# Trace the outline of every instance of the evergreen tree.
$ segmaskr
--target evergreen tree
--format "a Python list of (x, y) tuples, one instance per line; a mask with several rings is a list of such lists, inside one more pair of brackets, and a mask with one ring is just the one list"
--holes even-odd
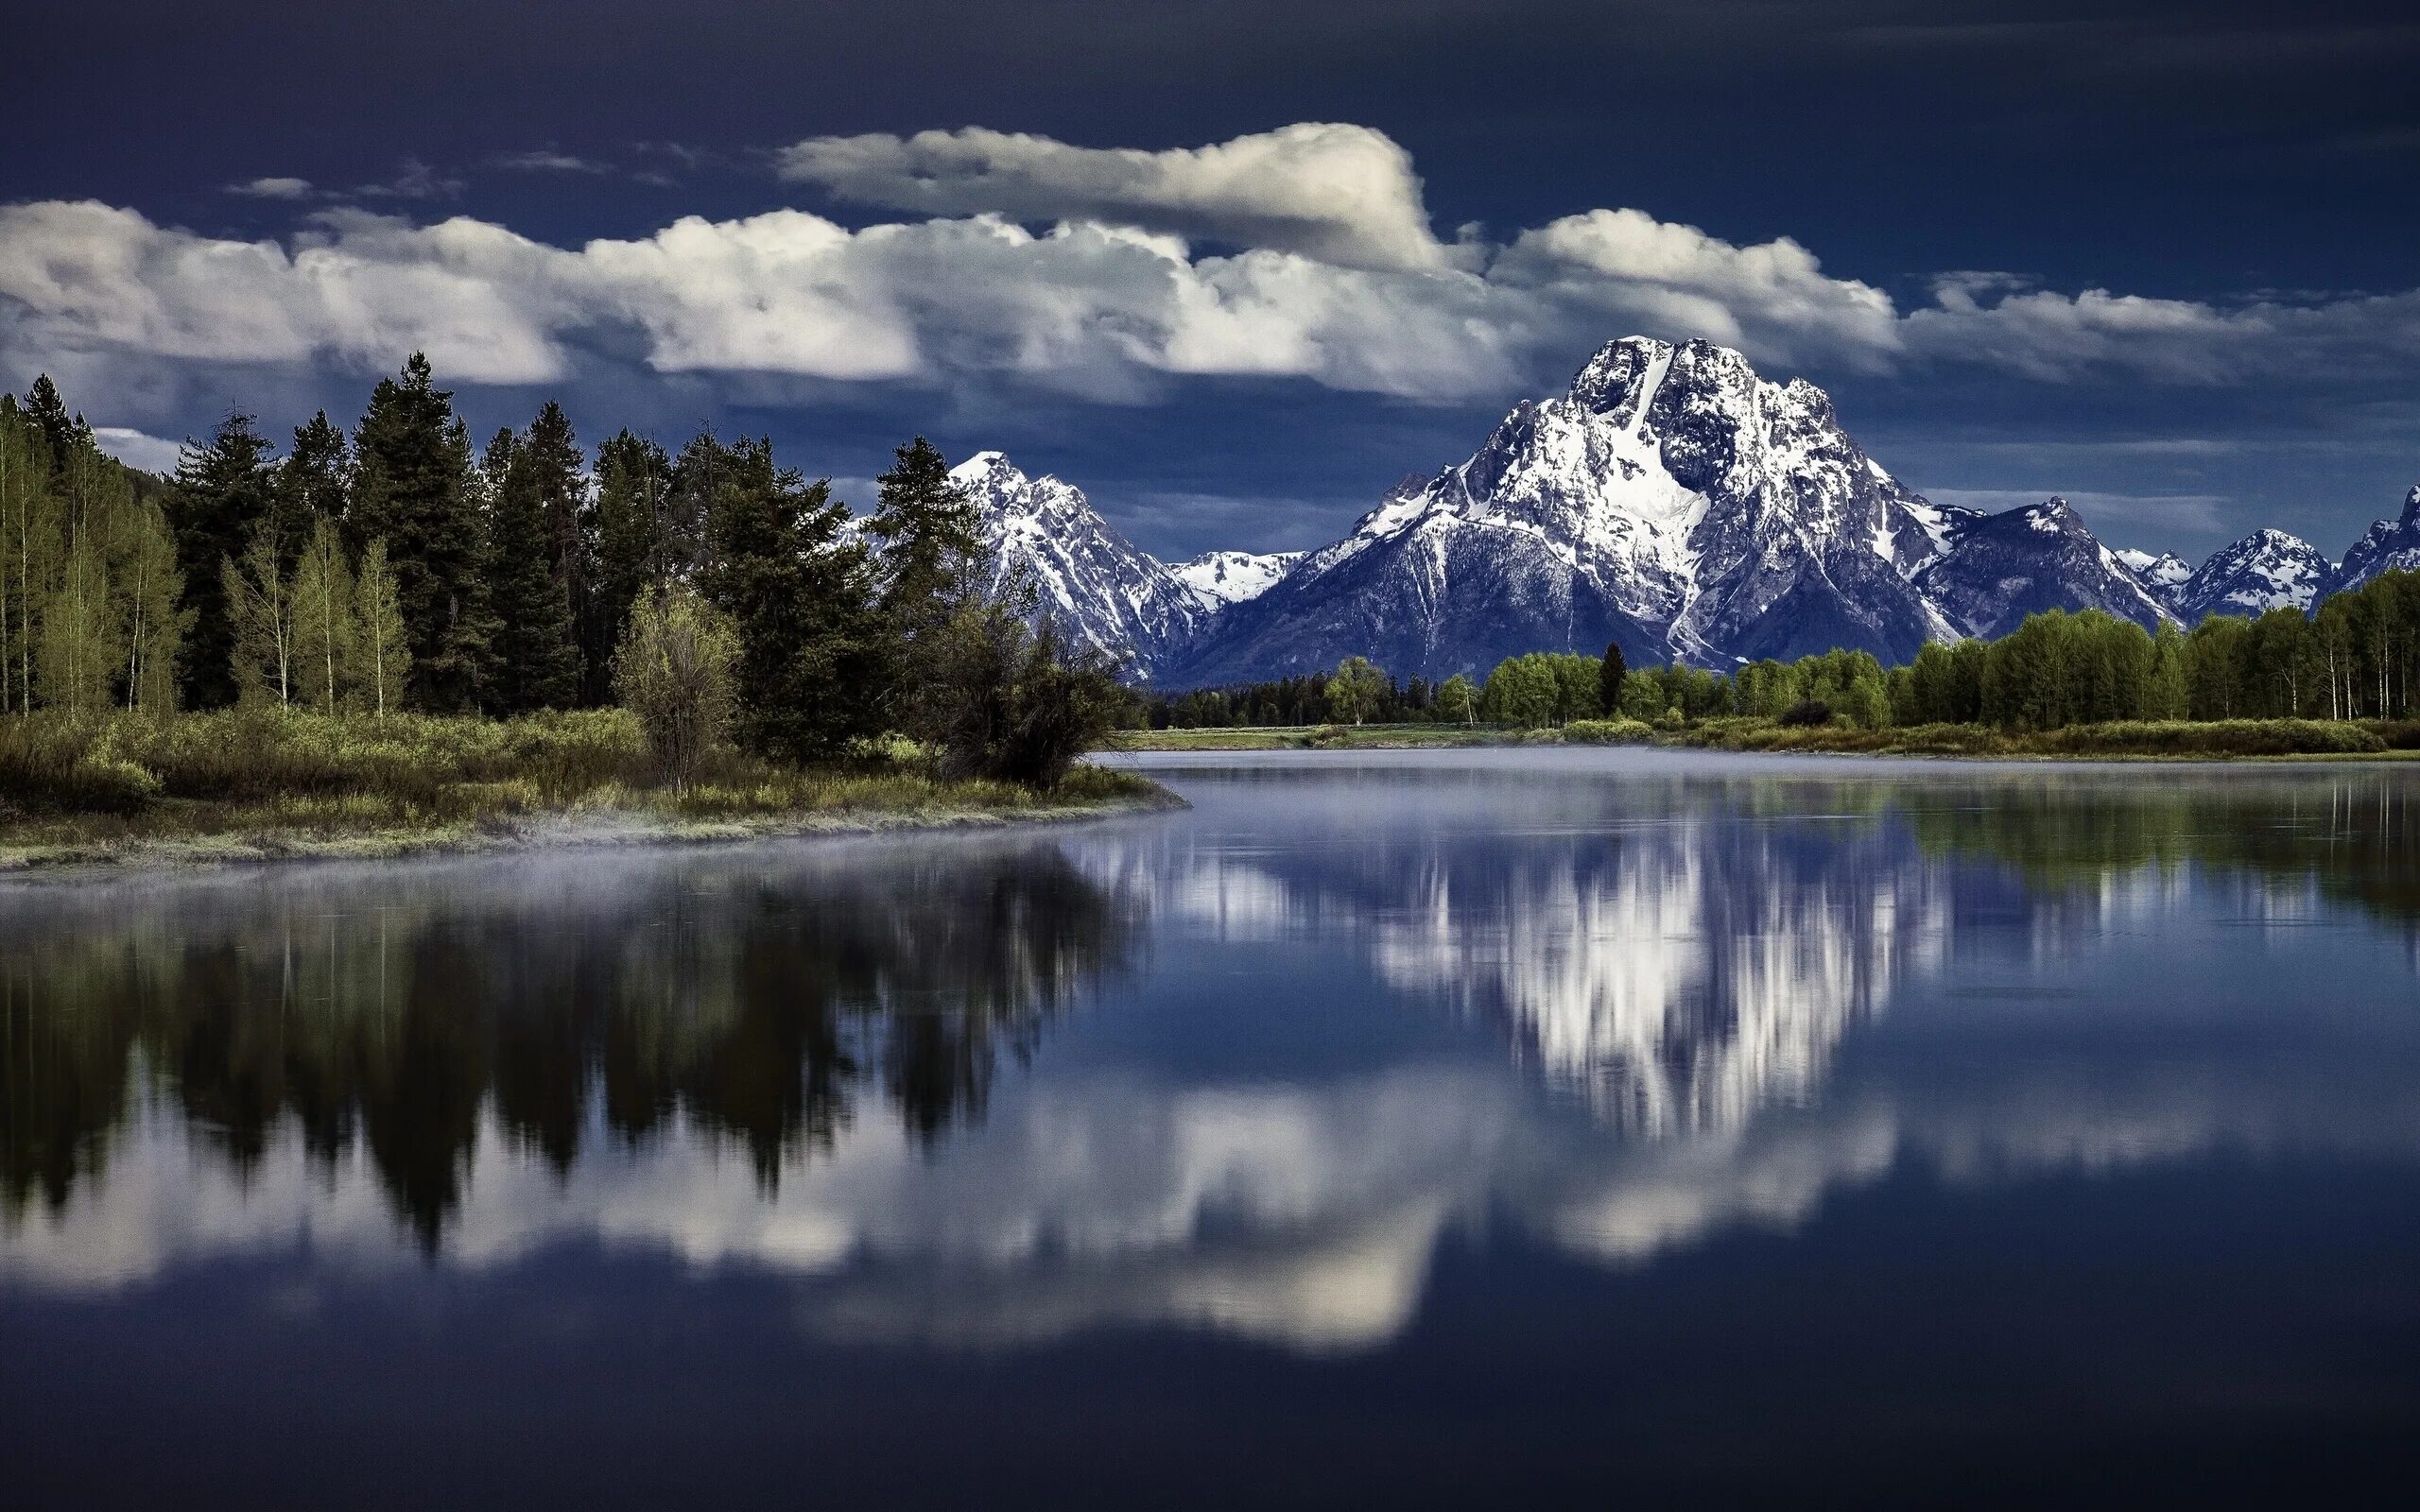
[(125, 689), (127, 708), (143, 713), (163, 715), (176, 712), (179, 688), (178, 669), (191, 618), (190, 611), (180, 607), (183, 594), (174, 535), (159, 504), (146, 501), (136, 507), (124, 555), (122, 573), (121, 637), (127, 648)]
[(347, 529), (354, 541), (385, 541), (409, 650), (407, 701), (434, 712), (465, 712), (478, 708), (493, 632), (485, 582), (486, 532), (467, 433), (452, 408), (450, 391), (436, 389), (425, 356), (414, 352), (398, 376), (379, 383), (354, 433), (355, 483)]
[(806, 485), (796, 472), (776, 469), (769, 439), (721, 449), (718, 486), (708, 515), (711, 565), (703, 578), (707, 598), (731, 620), (741, 645), (735, 672), (738, 737), (748, 749), (798, 763), (828, 758), (883, 728), (874, 695), (882, 669), (879, 622), (865, 548), (843, 537), (848, 513), (821, 482)]
[(944, 692), (942, 666), (951, 654), (945, 639), (981, 589), (982, 552), (977, 511), (964, 491), (950, 479), (946, 460), (923, 437), (896, 450), (894, 466), (878, 478), (878, 505), (867, 524), (868, 533), (880, 543), (881, 613), (894, 659), (889, 693), (902, 728), (921, 738), (933, 739), (948, 715), (938, 700)]
[(403, 618), (400, 595), (383, 538), (373, 538), (364, 548), (354, 588), (356, 669), (349, 679), (366, 709), (380, 719), (403, 707), (410, 667), (409, 639)]
[(297, 562), (292, 587), (292, 616), (295, 627), (297, 700), (324, 713), (335, 713), (346, 699), (358, 655), (354, 586), (335, 518), (317, 517)]
[(566, 414), (551, 400), (543, 405), (523, 438), (524, 463), (533, 473), (543, 516), (547, 565), (568, 608), (568, 631), (575, 666), (571, 688), (550, 703), (565, 706), (580, 701), (583, 688), (605, 681), (611, 648), (597, 649), (602, 632), (596, 621), (596, 578), (597, 518), (585, 470), (585, 458)]
[(331, 422), (323, 409), (294, 432), (292, 448), (279, 469), (278, 506), (281, 548), (292, 561), (305, 549), (317, 521), (324, 520), (341, 524), (349, 510), (352, 463), (349, 442), (343, 431)]
[(510, 716), (544, 708), (568, 707), (579, 698), (582, 671), (566, 579), (553, 568), (548, 490), (562, 484), (560, 455), (541, 455), (534, 428), (527, 437), (501, 431), (490, 445), (483, 464), (490, 500), (489, 605), (494, 618), (493, 668), (483, 702), (490, 712)]
[(233, 672), (246, 700), (273, 701), (282, 707), (291, 703), (295, 690), (296, 632), (292, 578), (281, 561), (274, 521), (266, 517), (255, 524), (241, 558), (221, 558), (222, 588), (234, 630)]
[(23, 411), (41, 432), (54, 469), (60, 468), (73, 452), (78, 439), (90, 439), (90, 432), (79, 417), (71, 417), (58, 389), (47, 374), (39, 375), (26, 393)]
[(609, 689), (611, 662), (636, 601), (647, 589), (668, 587), (668, 560), (665, 524), (666, 498), (671, 484), (672, 463), (662, 448), (625, 430), (600, 446), (596, 466), (595, 584), (588, 641), (589, 701), (601, 701)]
[(1608, 642), (1599, 669), (1597, 708), (1608, 717), (1617, 713), (1622, 690), (1627, 674), (1626, 660), (1618, 643)]
[(220, 563), (244, 554), (256, 524), (271, 516), (275, 486), (270, 465), (271, 446), (254, 428), (251, 415), (231, 410), (205, 444), (189, 442), (181, 455), (171, 514), (184, 596), (180, 607), (192, 625), (181, 680), (185, 708), (218, 708), (235, 700), (238, 689), (233, 673), (235, 631)]

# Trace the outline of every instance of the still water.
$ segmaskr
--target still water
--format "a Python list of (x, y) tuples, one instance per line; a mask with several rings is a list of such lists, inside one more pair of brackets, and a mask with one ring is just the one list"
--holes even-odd
[(2420, 1463), (2420, 776), (2391, 768), (2025, 768), (1547, 751), (1136, 758), (1192, 801), (1190, 811), (1047, 832), (279, 869), (0, 890), (0, 1498), (14, 1505), (1427, 1503), (1539, 1492), (1594, 1500), (2135, 1501), (2149, 1487), (2308, 1500)]

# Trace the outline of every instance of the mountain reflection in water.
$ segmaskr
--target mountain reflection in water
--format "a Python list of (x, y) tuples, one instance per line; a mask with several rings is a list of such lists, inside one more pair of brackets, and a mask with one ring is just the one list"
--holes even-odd
[[(1306, 1350), (1375, 1349), (1408, 1327), (1447, 1235), (1504, 1233), (1593, 1263), (1630, 1267), (1730, 1228), (1790, 1231), (1835, 1194), (1909, 1168), (1977, 1191), (2048, 1173), (2116, 1173), (2238, 1152), (2420, 1157), (2420, 1036), (2383, 1006), (2411, 992), (2420, 852), (2400, 772), (2151, 774), (1585, 760), (1582, 757), (1169, 767), (1193, 812), (1056, 835), (304, 870), (0, 895), (0, 1283), (102, 1295), (219, 1257), (307, 1253), (321, 1269), (361, 1276), (404, 1263), (501, 1267), (574, 1240), (790, 1278), (789, 1315), (820, 1337), (1009, 1346), (1115, 1324), (1189, 1326)], [(2323, 986), (2339, 1010), (2288, 1015)]]

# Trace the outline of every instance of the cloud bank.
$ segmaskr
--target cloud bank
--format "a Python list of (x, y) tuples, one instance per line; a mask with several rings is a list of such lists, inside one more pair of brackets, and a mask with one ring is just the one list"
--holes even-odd
[[(1380, 131), (1307, 123), (1191, 149), (1098, 149), (987, 129), (811, 139), (777, 154), (781, 176), (843, 201), (918, 216), (855, 226), (797, 207), (724, 221), (687, 216), (645, 237), (557, 247), (465, 215), (428, 223), (346, 208), (303, 215), (285, 236), (251, 241), (199, 235), (102, 202), (38, 201), (0, 209), (0, 380), (130, 360), (383, 370), (419, 348), (452, 379), (475, 384), (546, 384), (633, 358), (657, 372), (761, 374), (841, 383), (1016, 383), (1108, 403), (1153, 399), (1173, 374), (1285, 379), (1427, 403), (1492, 400), (1537, 388), (1596, 342), (1631, 332), (1716, 338), (1766, 364), (1871, 372), (1970, 364), (2052, 384), (2105, 377), (2211, 386), (2296, 370), (2400, 379), (2420, 370), (2420, 292), (2222, 304), (2114, 293), (2045, 291), (2004, 273), (1945, 273), (1912, 309), (1872, 284), (1838, 276), (1792, 238), (1742, 246), (1635, 209), (1592, 209), (1493, 243), (1434, 235), (1409, 155)], [(451, 181), (416, 163), (389, 197)], [(238, 191), (272, 200), (302, 181), (263, 178)]]

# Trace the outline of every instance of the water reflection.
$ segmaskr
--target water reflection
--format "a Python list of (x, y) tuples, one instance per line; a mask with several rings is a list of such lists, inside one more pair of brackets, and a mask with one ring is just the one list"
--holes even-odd
[(1741, 1227), (1789, 1232), (1838, 1194), (1912, 1169), (1959, 1189), (2239, 1155), (2420, 1158), (2420, 1030), (2408, 1011), (2415, 840), (2399, 773), (2161, 775), (1600, 767), (1566, 761), (1433, 765), (1249, 768), (1181, 777), (1194, 812), (1044, 840), (453, 868), (7, 898), (0, 1277), (65, 1289), (123, 1286), (212, 1257), (307, 1253), (320, 1280), (422, 1262), (497, 1268), (573, 1240), (787, 1277), (789, 1315), (819, 1337), (1010, 1346), (1115, 1325), (1184, 1325), (1306, 1350), (1375, 1348), (1409, 1325), (1447, 1236), (1511, 1234), (1606, 1266), (1634, 1266)]
[(1029, 1055), (1048, 1019), (1094, 981), (1123, 967), (1135, 942), (1132, 911), (1053, 851), (973, 848), (954, 854), (927, 849), (859, 868), (850, 852), (776, 866), (603, 860), (314, 873), (150, 887), (50, 888), (10, 896), (0, 956), (0, 1211), (15, 1223), (37, 1199), (55, 1211), (102, 1175), (139, 1117), (153, 1130), (170, 1107), (242, 1188), (263, 1185), (275, 1144), (327, 1171), (357, 1152), (424, 1246), (433, 1246), (460, 1205), (476, 1149), (507, 1147), (534, 1155), (559, 1178), (600, 1143), (645, 1150), (672, 1128), (715, 1146), (738, 1146), (763, 1187), (849, 1131), (870, 1091), (892, 1108), (908, 1139), (925, 1143), (982, 1109), (999, 1057)]

